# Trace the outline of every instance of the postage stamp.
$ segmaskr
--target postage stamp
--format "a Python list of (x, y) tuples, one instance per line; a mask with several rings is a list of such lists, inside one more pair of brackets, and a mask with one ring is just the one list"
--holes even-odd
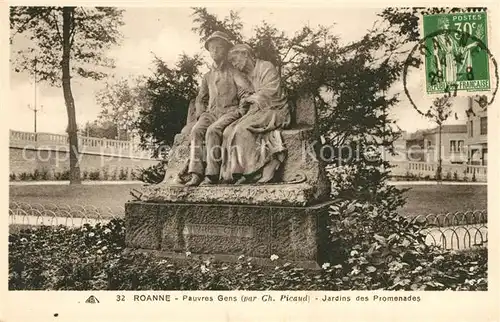
[(444, 94), (450, 92), (450, 88), (457, 92), (482, 92), (491, 90), (489, 58), (487, 50), (488, 46), (488, 29), (487, 12), (468, 12), (466, 13), (456, 13), (432, 15), (423, 15), (423, 35), (425, 39), (425, 90), (427, 94)]

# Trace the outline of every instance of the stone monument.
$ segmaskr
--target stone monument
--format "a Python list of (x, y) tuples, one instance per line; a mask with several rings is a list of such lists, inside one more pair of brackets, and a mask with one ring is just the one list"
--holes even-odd
[(269, 264), (271, 255), (276, 255), (280, 258), (304, 267), (317, 268), (322, 264), (324, 251), (328, 244), (327, 218), (328, 214), (330, 187), (324, 168), (315, 148), (319, 139), (316, 123), (317, 112), (312, 99), (306, 97), (290, 103), (290, 120), (279, 130), (285, 149), (285, 155), (271, 182), (261, 183), (216, 183), (194, 186), (184, 184), (187, 165), (190, 155), (190, 135), (198, 114), (195, 100), (190, 103), (185, 127), (175, 138), (168, 162), (165, 178), (160, 184), (144, 186), (139, 199), (125, 204), (126, 242), (128, 248), (156, 251), (164, 256), (185, 257), (185, 253), (213, 256), (217, 259), (229, 261), (237, 260), (240, 255), (254, 258), (258, 263)]

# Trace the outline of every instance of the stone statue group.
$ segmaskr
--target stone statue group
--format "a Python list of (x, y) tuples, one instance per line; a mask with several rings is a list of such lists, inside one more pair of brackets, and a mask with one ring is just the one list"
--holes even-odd
[(177, 175), (176, 182), (190, 186), (220, 183), (232, 184), (253, 183), (264, 183), (272, 181), (277, 170), (286, 157), (280, 130), (287, 127), (291, 121), (290, 111), (286, 96), (282, 88), (279, 72), (272, 63), (255, 58), (252, 48), (245, 44), (232, 45), (227, 34), (215, 31), (205, 42), (205, 47), (209, 52), (214, 63), (209, 72), (204, 75), (196, 100), (196, 122), (190, 131), (190, 152), (187, 166), (183, 171), (190, 175), (183, 181), (185, 173)]

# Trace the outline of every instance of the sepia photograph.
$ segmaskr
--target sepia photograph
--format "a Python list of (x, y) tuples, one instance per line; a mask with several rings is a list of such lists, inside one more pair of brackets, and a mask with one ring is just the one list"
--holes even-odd
[[(492, 45), (491, 25), (495, 23), (489, 7), (389, 7), (379, 3), (377, 7), (242, 7), (179, 6), (175, 7), (9, 6), (9, 105), (4, 108), (9, 117), (9, 148), (8, 291), (179, 291), (116, 296), (116, 302), (305, 302), (309, 303), (362, 301), (346, 291), (401, 291), (372, 294), (369, 301), (381, 303), (419, 302), (428, 291), (488, 292), (488, 115), (498, 89), (498, 72)], [(98, 304), (104, 300), (96, 293), (86, 292), (82, 302)], [(233, 291), (287, 291), (261, 295)], [(199, 294), (185, 291), (211, 291)]]

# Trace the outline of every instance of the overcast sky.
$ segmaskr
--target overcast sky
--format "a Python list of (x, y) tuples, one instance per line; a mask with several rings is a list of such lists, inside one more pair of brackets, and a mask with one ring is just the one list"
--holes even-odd
[[(131, 75), (144, 75), (149, 73), (153, 52), (170, 64), (174, 63), (182, 52), (192, 55), (196, 53), (206, 54), (199, 41), (199, 37), (192, 31), (192, 10), (188, 8), (158, 8), (127, 8), (124, 14), (124, 25), (121, 30), (124, 36), (122, 44), (106, 53), (116, 59), (116, 69), (112, 71), (112, 76), (119, 78)], [(209, 8), (209, 11), (223, 17), (232, 9), (239, 11), (244, 23), (244, 34), (252, 35), (252, 28), (264, 20), (291, 35), (307, 23), (311, 26), (335, 24), (334, 31), (344, 43), (356, 40), (363, 36), (378, 18), (376, 14), (382, 9), (352, 8), (301, 8)], [(34, 103), (34, 84), (28, 75), (11, 72), (11, 103), (8, 107), (8, 111), (11, 116), (10, 129), (33, 132), (33, 113), (27, 106)], [(38, 84), (37, 106), (44, 105), (38, 116), (37, 130), (41, 132), (64, 133), (67, 123), (67, 116), (61, 88), (51, 88), (44, 84)], [(71, 81), (76, 107), (76, 117), (79, 124), (96, 119), (100, 110), (95, 101), (95, 93), (105, 85), (104, 81), (97, 82), (75, 78)], [(402, 102), (392, 110), (397, 123), (403, 130), (413, 131), (434, 126), (412, 109), (402, 93)], [(410, 92), (417, 105), (424, 107), (430, 105), (430, 100), (424, 98), (418, 74), (414, 74), (410, 79)], [(457, 100), (454, 107), (461, 119), (449, 121), (450, 124), (464, 122), (465, 100)], [(25, 42), (15, 39), (11, 49), (11, 53), (23, 46), (30, 45)], [(394, 86), (394, 91), (403, 91), (402, 83)]]

